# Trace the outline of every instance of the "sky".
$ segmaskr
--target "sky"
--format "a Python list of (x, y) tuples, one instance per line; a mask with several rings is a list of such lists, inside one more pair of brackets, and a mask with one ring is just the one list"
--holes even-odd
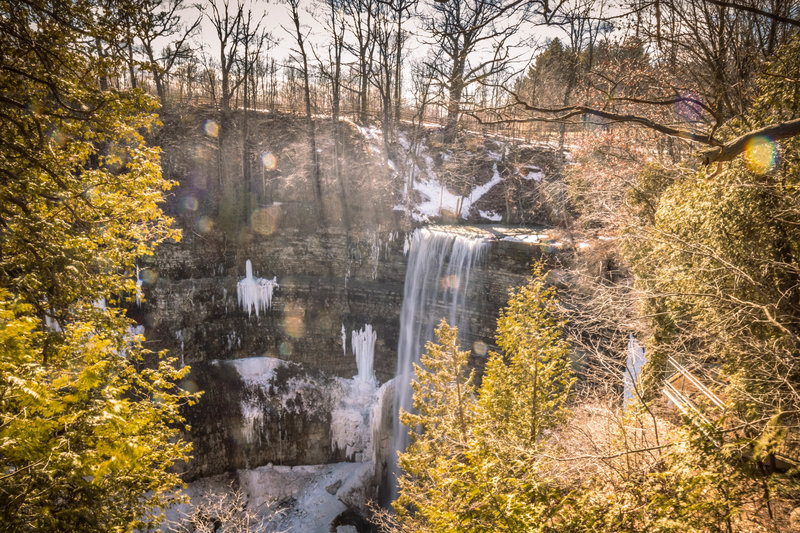
[[(295, 45), (293, 23), (287, 6), (284, 2), (245, 1), (246, 9), (251, 10), (254, 21), (264, 16), (262, 24), (277, 42), (268, 53), (280, 63), (287, 62)], [(326, 49), (329, 38), (323, 24), (327, 17), (326, 8), (314, 0), (300, 0), (300, 9), (301, 24), (309, 42), (319, 57), (327, 57)], [(405, 29), (411, 32), (412, 36), (406, 47), (407, 57), (404, 64), (422, 58), (428, 49), (422, 43), (424, 39), (417, 19), (413, 18), (405, 23)], [(198, 39), (203, 45), (207, 53), (215, 58), (219, 56), (219, 46), (217, 37), (213, 26), (208, 18), (204, 17), (202, 22)], [(548, 39), (559, 36), (562, 32), (556, 28), (535, 27), (529, 32), (528, 37), (533, 36), (535, 41), (542, 44)], [(184, 20), (190, 21), (197, 17), (197, 9), (191, 8), (184, 11)], [(530, 48), (522, 57), (523, 62), (530, 60), (536, 50)], [(210, 5), (211, 0), (205, 0), (201, 5)], [(235, 0), (231, 0), (231, 9), (235, 9)], [(216, 0), (220, 7), (223, 0)]]

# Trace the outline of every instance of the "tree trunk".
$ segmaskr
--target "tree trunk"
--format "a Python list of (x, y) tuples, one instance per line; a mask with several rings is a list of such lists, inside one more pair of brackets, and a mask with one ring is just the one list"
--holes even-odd
[(402, 29), (402, 13), (398, 13), (397, 33), (396, 37), (397, 41), (395, 61), (394, 99), (394, 118), (396, 122), (400, 122), (401, 102), (401, 71), (402, 49), (403, 42)]
[(249, 161), (248, 138), (248, 78), (249, 60), (247, 44), (245, 42), (245, 59), (243, 89), (242, 148), (242, 174), (244, 186), (243, 217), (246, 225), (249, 220), (250, 216), (254, 208), (253, 191)]
[(361, 63), (361, 75), (359, 91), (359, 122), (362, 124), (366, 122), (368, 113), (368, 79), (367, 70), (368, 70), (366, 58), (364, 56)]
[(449, 95), (447, 109), (447, 116), (444, 135), (444, 142), (448, 144), (454, 143), (456, 139), (459, 117), (461, 109), (460, 106), (464, 85), (463, 78), (465, 63), (465, 59), (457, 56), (460, 54), (455, 54), (456, 58), (454, 61), (453, 67), (448, 85)]

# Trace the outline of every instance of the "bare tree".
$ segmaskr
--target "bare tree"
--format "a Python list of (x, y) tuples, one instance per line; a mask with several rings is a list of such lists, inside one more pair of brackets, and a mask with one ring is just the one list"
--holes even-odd
[[(190, 40), (200, 26), (202, 15), (184, 27), (179, 13), (186, 8), (183, 0), (170, 0), (166, 2), (159, 0), (143, 0), (139, 3), (140, 9), (133, 16), (133, 30), (135, 38), (139, 40), (145, 58), (144, 67), (150, 71), (162, 106), (166, 104), (167, 88), (167, 81), (174, 68), (183, 60), (189, 59), (193, 52)], [(162, 43), (166, 38), (171, 40), (159, 53), (156, 48), (157, 43)]]
[(418, 4), (418, 0), (388, 0), (387, 4), (392, 12), (396, 26), (395, 29), (395, 53), (394, 64), (395, 68), (394, 77), (394, 117), (395, 121), (399, 121), (400, 117), (402, 98), (402, 60), (403, 52), (407, 37), (407, 33), (403, 28), (404, 22), (410, 17), (412, 12)]
[[(434, 41), (433, 45), (441, 47), (446, 60), (441, 64), (432, 65), (438, 79), (447, 92), (447, 120), (445, 128), (445, 142), (454, 142), (459, 120), (462, 110), (462, 99), (466, 88), (480, 80), (491, 75), (509, 59), (508, 41), (518, 30), (526, 12), (528, 3), (521, 1), (504, 2), (496, 0), (467, 0), (456, 2), (435, 2), (430, 16), (425, 17), (424, 24)], [(474, 52), (488, 46), (490, 54), (475, 60)]]
[(374, 47), (373, 32), (372, 28), (373, 22), (374, 5), (378, 0), (344, 0), (343, 5), (347, 17), (349, 29), (355, 39), (355, 43), (345, 43), (346, 49), (357, 58), (358, 86), (357, 90), (358, 98), (358, 120), (363, 123), (367, 120), (368, 111), (369, 81), (372, 71), (372, 62)]
[(414, 107), (415, 113), (412, 119), (412, 135), (409, 143), (409, 147), (405, 152), (405, 157), (402, 165), (406, 170), (406, 178), (404, 184), (404, 198), (406, 210), (406, 216), (410, 217), (411, 207), (414, 191), (413, 187), (416, 178), (417, 162), (421, 152), (423, 132), (423, 126), (427, 109), (433, 98), (432, 90), (433, 76), (433, 71), (430, 65), (434, 63), (436, 59), (413, 64), (411, 69), (412, 75), (412, 90), (414, 98)]
[(237, 39), (241, 44), (243, 55), (239, 60), (243, 90), (242, 145), (242, 166), (244, 187), (244, 216), (246, 221), (255, 207), (256, 198), (252, 186), (250, 159), (251, 153), (249, 141), (248, 120), (249, 108), (253, 101), (250, 92), (254, 87), (253, 72), (265, 45), (270, 39), (269, 33), (261, 28), (266, 12), (257, 20), (253, 19), (252, 11), (248, 10), (242, 18)]
[(373, 23), (372, 27), (374, 44), (377, 55), (377, 64), (373, 69), (372, 83), (378, 91), (381, 104), (382, 118), (381, 122), (385, 147), (384, 153), (388, 158), (388, 151), (391, 140), (393, 110), (392, 105), (392, 94), (395, 88), (393, 82), (393, 76), (396, 70), (394, 64), (395, 55), (393, 46), (395, 38), (393, 21), (391, 19), (391, 13), (386, 6), (376, 2), (373, 6), (375, 10), (372, 16)]
[(330, 81), (331, 87), (331, 116), (334, 133), (334, 163), (336, 178), (339, 185), (339, 197), (343, 223), (345, 227), (349, 227), (348, 209), (346, 204), (347, 196), (347, 188), (342, 170), (342, 137), (340, 121), (340, 112), (342, 81), (342, 56), (344, 49), (346, 28), (345, 23), (345, 14), (340, 0), (324, 0), (323, 5), (327, 12), (326, 27), (331, 37), (331, 41), (328, 48), (328, 68), (326, 68), (322, 61), (319, 61), (322, 75)]
[(238, 0), (235, 9), (230, 4), (230, 0), (208, 0), (204, 12), (206, 17), (214, 27), (218, 39), (219, 51), (219, 65), (221, 81), (220, 107), (224, 114), (230, 111), (230, 103), (234, 92), (243, 81), (241, 77), (235, 84), (231, 80), (231, 74), (236, 63), (239, 50), (241, 25), (244, 17), (244, 4)]
[(319, 157), (317, 151), (315, 126), (312, 113), (310, 79), (310, 74), (308, 60), (309, 55), (306, 49), (307, 43), (306, 38), (301, 27), (299, 8), (300, 0), (287, 0), (293, 24), (293, 29), (283, 29), (293, 35), (297, 47), (292, 50), (295, 55), (295, 60), (300, 63), (300, 72), (303, 78), (303, 89), (307, 130), (309, 140), (310, 160), (310, 171), (316, 211), (320, 218), (324, 217), (322, 202), (322, 193)]
[[(699, 156), (703, 164), (733, 159), (745, 149), (748, 141), (765, 134), (776, 140), (800, 134), (800, 121), (795, 119), (779, 121), (758, 128), (756, 124), (748, 124), (752, 129), (738, 138), (725, 141), (721, 127), (733, 117), (743, 117), (755, 94), (754, 75), (773, 50), (796, 33), (796, 25), (791, 22), (797, 14), (797, 7), (782, 0), (775, 0), (772, 12), (748, 9), (749, 5), (730, 2), (695, 2), (680, 0), (653, 3), (632, 1), (627, 20), (632, 21), (630, 30), (623, 39), (606, 50), (638, 50), (638, 66), (624, 65), (625, 55), (612, 56), (600, 65), (593, 57), (593, 69), (587, 73), (587, 89), (579, 100), (555, 105), (541, 105), (513, 89), (511, 83), (500, 84), (511, 96), (511, 107), (519, 107), (529, 116), (525, 118), (507, 114), (495, 121), (485, 123), (541, 122), (582, 124), (587, 117), (605, 124), (625, 123), (637, 125), (671, 137), (707, 146)], [(585, 33), (591, 37), (602, 30), (596, 26)], [(590, 47), (594, 55), (602, 50), (597, 47)]]

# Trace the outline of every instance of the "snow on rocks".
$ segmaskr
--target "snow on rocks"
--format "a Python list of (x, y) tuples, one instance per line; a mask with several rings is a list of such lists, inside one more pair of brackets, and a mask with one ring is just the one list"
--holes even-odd
[(240, 408), (242, 417), (242, 434), (247, 442), (261, 442), (264, 435), (265, 424), (264, 415), (265, 407), (262, 403), (258, 394), (253, 394), (254, 389), (267, 389), (277, 369), (287, 363), (279, 359), (266, 357), (252, 357), (232, 360), (217, 360), (212, 363), (218, 365), (222, 364), (231, 366), (236, 370), (249, 392), (242, 397)]
[(538, 182), (542, 181), (544, 175), (540, 168), (533, 166), (526, 166), (525, 169), (529, 172), (521, 177), (526, 180), (534, 180)]
[(489, 211), (479, 210), (479, 215), (483, 218), (494, 222), (498, 222), (502, 220), (502, 215), (497, 213), (494, 211)]
[[(372, 372), (370, 350), (374, 351), (375, 333), (368, 324), (360, 330), (354, 332), (356, 351), (363, 359), (357, 375), (353, 379), (309, 377), (298, 364), (267, 357), (255, 357), (232, 360), (215, 360), (212, 365), (224, 365), (235, 370), (243, 382), (244, 392), (241, 398), (242, 432), (247, 441), (237, 441), (243, 445), (259, 445), (273, 437), (268, 434), (266, 423), (280, 411), (282, 416), (292, 414), (299, 404), (291, 399), (302, 393), (304, 410), (313, 416), (330, 419), (330, 444), (348, 462), (294, 467), (268, 465), (190, 482), (186, 491), (190, 504), (178, 504), (167, 511), (168, 520), (185, 517), (225, 501), (235, 512), (250, 513), (253, 524), (259, 524), (253, 531), (286, 531), (308, 533), (346, 532), (345, 524), (331, 530), (331, 525), (348, 507), (343, 502), (358, 507), (376, 495), (391, 432), (393, 388), (391, 380), (379, 388)], [(236, 490), (241, 504), (234, 509)], [(287, 379), (292, 369), (299, 370), (298, 374)]]
[(249, 258), (246, 262), (246, 276), (237, 283), (237, 291), (238, 301), (243, 310), (247, 310), (249, 317), (254, 310), (257, 317), (261, 311), (271, 310), (273, 290), (280, 287), (275, 276), (271, 279), (258, 278), (253, 276), (252, 264)]
[[(492, 178), (486, 183), (476, 186), (464, 197), (453, 193), (441, 183), (434, 169), (435, 165), (433, 156), (424, 151), (420, 154), (425, 163), (423, 169), (418, 168), (418, 177), (414, 180), (413, 189), (418, 192), (421, 199), (412, 209), (411, 216), (415, 221), (425, 222), (434, 217), (440, 216), (444, 210), (456, 214), (463, 219), (468, 219), (471, 208), (478, 200), (496, 185), (504, 181), (498, 170), (497, 162), (500, 158), (500, 154), (492, 153), (488, 154), (494, 159)], [(395, 210), (405, 211), (405, 207), (399, 205), (394, 207)], [(401, 146), (404, 142), (408, 141), (401, 138)]]
[[(369, 488), (373, 481), (369, 463), (336, 463), (327, 465), (293, 466), (267, 465), (189, 482), (183, 493), (189, 498), (189, 503), (177, 503), (166, 510), (162, 531), (182, 531), (181, 522), (186, 526), (191, 516), (212, 513), (212, 516), (225, 516), (228, 520), (223, 526), (235, 524), (249, 525), (248, 531), (281, 531), (289, 533), (320, 533), (353, 531), (346, 524), (332, 530), (331, 525), (348, 508), (345, 503), (365, 501)], [(239, 500), (234, 495), (234, 487), (238, 488)]]

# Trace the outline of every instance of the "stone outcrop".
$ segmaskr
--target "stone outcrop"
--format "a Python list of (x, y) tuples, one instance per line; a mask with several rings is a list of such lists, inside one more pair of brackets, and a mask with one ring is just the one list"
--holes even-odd
[[(406, 265), (405, 242), (413, 228), (401, 222), (386, 192), (397, 186), (381, 161), (370, 153), (355, 133), (348, 129), (345, 153), (359, 162), (347, 166), (346, 187), (340, 190), (330, 160), (324, 169), (323, 199), (331, 205), (327, 221), (314, 220), (303, 173), (290, 165), (299, 141), (289, 134), (282, 146), (272, 133), (281, 127), (276, 118), (262, 117), (250, 127), (264, 135), (263, 154), (275, 154), (277, 163), (262, 170), (249, 214), (236, 211), (246, 189), (236, 181), (236, 166), (242, 162), (233, 137), (210, 140), (200, 131), (179, 143), (171, 141), (165, 144), (167, 171), (181, 182), (168, 207), (184, 231), (182, 242), (166, 244), (140, 265), (144, 302), (129, 311), (145, 328), (146, 346), (153, 350), (167, 349), (193, 369), (183, 386), (205, 392), (198, 404), (186, 410), (195, 457), (184, 469), (188, 479), (266, 465), (306, 465), (365, 459), (332, 445), (332, 417), (346, 392), (342, 383), (358, 373), (350, 340), (352, 331), (370, 324), (376, 333), (374, 371), (379, 384), (394, 377)], [(474, 365), (480, 369), (487, 349), (492, 347), (498, 310), (506, 303), (508, 288), (525, 282), (532, 259), (553, 257), (546, 246), (497, 239), (492, 243), (482, 269), (474, 274), (476, 294), (469, 306)], [(251, 260), (254, 276), (278, 281), (269, 309), (249, 314), (237, 301), (237, 284), (245, 275), (245, 262)], [(246, 380), (234, 362), (249, 358), (286, 361), (274, 368), (257, 388)], [(385, 448), (380, 428), (371, 445)], [(179, 132), (189, 118), (172, 126)], [(322, 135), (321, 147), (331, 142)], [(488, 237), (497, 231), (481, 229)], [(337, 194), (346, 189), (346, 200)]]

